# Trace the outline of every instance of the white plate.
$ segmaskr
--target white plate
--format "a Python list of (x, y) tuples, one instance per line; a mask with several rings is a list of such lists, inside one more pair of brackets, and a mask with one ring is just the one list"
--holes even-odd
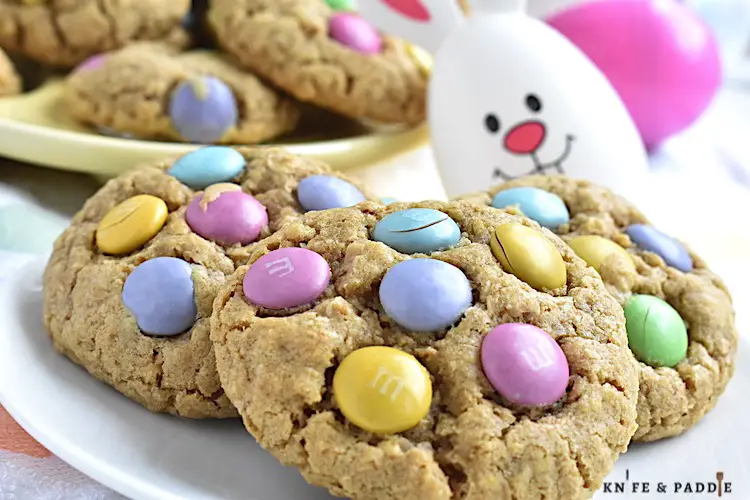
[[(279, 465), (253, 441), (238, 422), (196, 422), (151, 413), (121, 396), (54, 352), (41, 321), (41, 260), (25, 266), (0, 285), (0, 402), (27, 431), (51, 451), (70, 464), (120, 493), (138, 500), (165, 500), (178, 499), (201, 500), (315, 500), (331, 498), (325, 491), (308, 486), (295, 471)], [(689, 495), (673, 494), (674, 482), (716, 482), (716, 472), (721, 471), (733, 490), (721, 498), (743, 500), (750, 498), (750, 451), (746, 451), (750, 438), (750, 405), (747, 396), (750, 391), (750, 347), (745, 339), (741, 343), (736, 375), (715, 410), (690, 432), (681, 437), (649, 445), (634, 446), (617, 464), (607, 481), (622, 482), (625, 490), (631, 491), (635, 483), (650, 482), (650, 494), (598, 492), (595, 499), (646, 498), (685, 498)], [(669, 494), (656, 494), (658, 482), (666, 484)], [(715, 498), (716, 493), (699, 497)]]

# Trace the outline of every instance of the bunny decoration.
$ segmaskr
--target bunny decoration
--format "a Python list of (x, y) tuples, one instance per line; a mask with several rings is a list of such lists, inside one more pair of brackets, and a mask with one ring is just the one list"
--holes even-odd
[(600, 183), (623, 193), (637, 187), (648, 168), (647, 156), (638, 132), (623, 103), (607, 79), (584, 54), (563, 36), (543, 22), (525, 15), (525, 0), (470, 0), (472, 16), (465, 18), (455, 0), (360, 0), (360, 14), (381, 30), (410, 40), (433, 54), (434, 60), (428, 99), (428, 116), (434, 152), (449, 197), (485, 189), (491, 185), (529, 174), (563, 174)]

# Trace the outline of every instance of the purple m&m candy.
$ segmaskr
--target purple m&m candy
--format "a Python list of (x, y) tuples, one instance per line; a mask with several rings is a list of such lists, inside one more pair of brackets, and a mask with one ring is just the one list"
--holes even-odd
[(306, 211), (314, 211), (348, 207), (353, 206), (365, 200), (365, 197), (360, 190), (350, 183), (337, 177), (326, 175), (315, 175), (303, 179), (299, 184), (297, 190), (297, 196), (300, 203)]
[(382, 48), (382, 38), (376, 29), (368, 22), (357, 14), (348, 12), (341, 12), (332, 16), (329, 25), (329, 34), (333, 39), (355, 51), (365, 54), (376, 54), (381, 52)]
[(183, 81), (173, 91), (169, 105), (169, 113), (174, 127), (185, 140), (203, 144), (216, 142), (221, 139), (228, 130), (236, 124), (238, 117), (238, 109), (233, 92), (223, 81), (211, 76), (201, 76), (191, 80)]
[(386, 313), (399, 325), (410, 330), (420, 332), (436, 332), (449, 327), (460, 319), (466, 310), (472, 303), (472, 290), (469, 281), (460, 269), (443, 261), (423, 258), (418, 258), (401, 262), (390, 268), (383, 278), (379, 290), (379, 298)]
[(278, 249), (265, 255), (253, 263), (248, 270), (243, 281), (243, 289), (245, 297), (251, 302), (269, 309), (284, 309), (297, 307), (314, 301), (322, 294), (330, 281), (331, 273), (330, 267), (324, 258), (315, 252), (303, 248), (291, 247)]
[(95, 70), (99, 68), (103, 65), (105, 60), (108, 56), (105, 54), (93, 55), (95, 56), (90, 57), (77, 66), (74, 70), (76, 73), (86, 71)]
[(498, 325), (484, 337), (481, 349), (481, 362), (485, 374), (496, 391), (510, 401), (516, 404), (530, 406), (545, 406), (558, 401), (566, 391), (569, 377), (569, 367), (564, 353), (557, 343), (547, 332), (533, 325), (514, 323)]
[(628, 227), (626, 232), (632, 241), (639, 247), (644, 250), (657, 254), (664, 260), (666, 264), (679, 270), (685, 272), (689, 272), (693, 270), (693, 260), (683, 245), (675, 239), (658, 230), (652, 226), (644, 224), (635, 224)]
[(204, 192), (193, 199), (186, 211), (186, 220), (191, 229), (196, 233), (205, 238), (224, 245), (247, 244), (256, 240), (264, 226), (268, 225), (267, 209), (254, 197), (242, 191), (238, 184), (220, 183), (208, 187)]
[(156, 336), (174, 336), (185, 332), (193, 326), (197, 313), (194, 297), (194, 284), (192, 280), (192, 270), (188, 262), (172, 257), (158, 257), (144, 262), (135, 268), (127, 278), (123, 287), (122, 296), (123, 303), (135, 317), (139, 328), (143, 333)]

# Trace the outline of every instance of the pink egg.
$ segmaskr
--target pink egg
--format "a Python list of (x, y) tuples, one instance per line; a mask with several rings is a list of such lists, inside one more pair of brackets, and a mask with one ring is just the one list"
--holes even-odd
[(297, 307), (311, 302), (318, 298), (325, 290), (331, 277), (331, 270), (326, 260), (318, 254), (308, 249), (294, 247), (278, 249), (268, 253), (253, 263), (248, 270), (243, 281), (243, 291), (246, 298), (252, 303), (271, 309), (283, 309)]
[[(240, 190), (239, 186), (231, 190), (222, 190), (221, 183), (213, 186), (209, 186), (204, 193), (195, 197), (188, 206), (185, 217), (188, 224), (194, 232), (207, 239), (224, 245), (247, 244), (255, 241), (264, 227), (269, 223), (265, 207), (252, 196)], [(204, 202), (206, 195), (209, 199)]]
[(569, 377), (569, 367), (564, 353), (557, 343), (547, 332), (533, 325), (514, 323), (498, 325), (484, 337), (481, 349), (481, 362), (485, 374), (496, 391), (510, 401), (516, 404), (530, 406), (544, 406), (557, 402), (566, 391)]
[(565, 10), (547, 19), (548, 23), (562, 33), (592, 59), (608, 78), (622, 98), (637, 126), (646, 147), (652, 150), (669, 137), (688, 127), (705, 111), (718, 89), (721, 79), (720, 55), (714, 36), (704, 23), (687, 7), (675, 0), (601, 0), (581, 4)]

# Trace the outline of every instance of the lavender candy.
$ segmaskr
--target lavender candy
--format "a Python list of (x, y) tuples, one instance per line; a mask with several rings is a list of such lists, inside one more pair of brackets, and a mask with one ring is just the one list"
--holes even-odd
[(173, 125), (183, 139), (195, 143), (205, 144), (214, 143), (220, 140), (230, 128), (236, 124), (238, 117), (237, 104), (232, 90), (222, 81), (212, 76), (201, 76), (196, 78), (184, 81), (177, 86), (172, 94), (169, 106), (169, 112)]

